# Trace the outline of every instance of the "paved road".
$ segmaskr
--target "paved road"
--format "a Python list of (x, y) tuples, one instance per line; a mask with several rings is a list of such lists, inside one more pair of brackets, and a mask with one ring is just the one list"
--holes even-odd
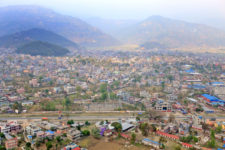
[[(121, 118), (136, 118), (133, 116), (71, 116), (67, 119), (80, 120), (91, 120), (89, 121), (94, 120), (117, 120)], [(0, 117), (0, 120), (23, 120), (32, 119), (30, 120), (38, 119), (42, 119), (42, 117)], [(50, 116), (46, 118), (53, 119), (58, 119), (58, 116)], [(68, 118), (64, 116), (62, 119)]]
[[(68, 120), (69, 119), (78, 120), (91, 120), (89, 121), (94, 120), (117, 120), (121, 118), (135, 118), (134, 116), (122, 115), (118, 116), (69, 116)], [(23, 120), (32, 119), (30, 120), (38, 119), (42, 119), (42, 117), (32, 117), (28, 116), (30, 117), (0, 117), (0, 120)], [(189, 117), (183, 116), (178, 116), (174, 118), (178, 119), (186, 119)], [(53, 119), (58, 119), (58, 116), (49, 116), (46, 118)], [(216, 119), (225, 119), (225, 117), (216, 117)], [(166, 116), (163, 117), (164, 119), (168, 119), (168, 117)], [(214, 117), (206, 117), (206, 119), (209, 119)], [(68, 117), (64, 116), (63, 119), (67, 118)]]

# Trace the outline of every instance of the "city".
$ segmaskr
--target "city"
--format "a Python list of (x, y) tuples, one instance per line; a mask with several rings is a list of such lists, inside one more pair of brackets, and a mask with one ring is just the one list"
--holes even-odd
[[(120, 147), (129, 145), (130, 144), (121, 145), (115, 141), (118, 137), (127, 142), (133, 142), (139, 144), (132, 149), (138, 149), (139, 145), (144, 149), (148, 149), (146, 145), (158, 148), (167, 146), (179, 147), (179, 146), (198, 149), (215, 145), (219, 147), (223, 147), (224, 129), (224, 110), (225, 86), (224, 87), (225, 73), (224, 55), (198, 54), (177, 54), (173, 52), (164, 53), (163, 56), (160, 52), (138, 53), (132, 53), (124, 55), (116, 52), (110, 52), (106, 55), (100, 54), (91, 57), (87, 56), (46, 57), (23, 55), (1, 55), (1, 104), (1, 118), (8, 118), (1, 122), (1, 131), (5, 136), (2, 135), (1, 141), (4, 142), (7, 149), (16, 148), (18, 144), (24, 147), (53, 147), (56, 149), (63, 146), (68, 147), (84, 146), (80, 149), (98, 149), (98, 143), (94, 148), (89, 147), (93, 138), (103, 144), (107, 140), (112, 141), (113, 145)], [(47, 143), (45, 139), (51, 139)], [(66, 145), (71, 143), (73, 140), (73, 145)], [(209, 136), (213, 133), (214, 137)]]
[(80, 1), (64, 0), (0, 0), (0, 150), (225, 150), (225, 21), (224, 0), (168, 0), (84, 0)]

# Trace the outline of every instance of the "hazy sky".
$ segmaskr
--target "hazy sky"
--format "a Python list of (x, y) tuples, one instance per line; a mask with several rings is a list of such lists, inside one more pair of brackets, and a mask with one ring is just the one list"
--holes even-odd
[(224, 21), (225, 19), (225, 0), (0, 0), (0, 6), (15, 5), (21, 4), (22, 5), (27, 4), (31, 4), (44, 6), (53, 9), (62, 13), (74, 16), (83, 17), (99, 17), (113, 19), (111, 18), (118, 19), (140, 19), (140, 20), (152, 15), (161, 15), (167, 17), (175, 18), (190, 21), (199, 21), (207, 19), (214, 19)]

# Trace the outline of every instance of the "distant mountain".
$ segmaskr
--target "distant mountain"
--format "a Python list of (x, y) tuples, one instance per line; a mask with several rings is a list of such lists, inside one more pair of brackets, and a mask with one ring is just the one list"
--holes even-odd
[(36, 28), (34, 28), (32, 29), (20, 32), (15, 33), (10, 35), (5, 35), (7, 36), (0, 37), (0, 47), (13, 47), (15, 48), (31, 42), (34, 41), (41, 41), (46, 42), (64, 47), (76, 49), (80, 49), (79, 45), (59, 35), (47, 30)]
[(189, 47), (200, 47), (205, 46), (214, 47), (225, 46), (225, 32), (221, 30), (203, 25), (197, 24), (189, 23), (182, 21), (170, 19), (159, 16), (153, 16), (137, 24), (125, 29), (121, 31), (120, 35), (118, 35), (119, 38), (125, 42), (129, 43), (133, 43), (141, 45), (147, 42), (148, 43), (157, 43), (165, 46), (170, 48)]
[(106, 33), (111, 35), (113, 36), (117, 35), (120, 31), (120, 30), (128, 27), (137, 23), (139, 22), (136, 20), (128, 20), (130, 19), (124, 20), (109, 19), (105, 19), (97, 17), (93, 17), (91, 18), (85, 19), (86, 23), (87, 22), (93, 26), (94, 26), (100, 29)]
[(57, 45), (51, 44), (46, 42), (38, 41), (35, 41), (31, 42), (20, 47), (16, 50), (16, 53), (21, 54), (28, 54), (34, 56), (40, 55), (41, 56), (63, 56), (67, 54), (68, 52), (69, 54), (69, 50), (61, 47)]
[(118, 44), (118, 41), (96, 28), (77, 18), (63, 15), (57, 13), (49, 9), (44, 8), (37, 6), (9, 6), (0, 8), (0, 36), (2, 36), (35, 28), (41, 28), (46, 30), (51, 31), (65, 37), (74, 42), (80, 44), (84, 46), (109, 46), (113, 45)]

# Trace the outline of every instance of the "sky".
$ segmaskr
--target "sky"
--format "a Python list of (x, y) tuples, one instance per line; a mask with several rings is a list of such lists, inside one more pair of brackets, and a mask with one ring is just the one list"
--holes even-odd
[(225, 26), (225, 0), (0, 0), (0, 6), (17, 5), (38, 5), (53, 9), (61, 13), (82, 18), (83, 17), (98, 17), (108, 19), (130, 19), (141, 20), (146, 18), (152, 15), (159, 15), (176, 19), (179, 19), (191, 22), (202, 23), (206, 23), (205, 22), (214, 24), (223, 23), (223, 21)]

